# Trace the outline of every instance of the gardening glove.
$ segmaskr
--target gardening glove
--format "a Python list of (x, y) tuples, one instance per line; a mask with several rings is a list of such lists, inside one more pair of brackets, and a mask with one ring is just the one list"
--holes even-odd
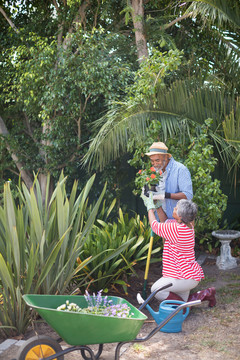
[(142, 193), (141, 194), (146, 196), (147, 198), (148, 196), (149, 195), (147, 190), (145, 186), (143, 186), (142, 189)]
[[(154, 203), (156, 209), (160, 208), (162, 206), (163, 202), (163, 200), (155, 200)], [(147, 192), (146, 194), (146, 190), (144, 186), (142, 189), (142, 191), (141, 195), (148, 197), (150, 192)], [(153, 200), (154, 198), (155, 194), (154, 196), (153, 194)]]
[(153, 202), (153, 195), (151, 191), (149, 194), (149, 197), (148, 197), (143, 194), (141, 194), (141, 198), (143, 199), (144, 203), (145, 207), (146, 206), (148, 212), (151, 209), (155, 209), (155, 206)]
[(160, 192), (154, 195), (153, 196), (153, 200), (164, 200), (165, 198), (165, 190), (164, 192)]
[[(166, 197), (167, 198), (165, 191), (165, 184), (167, 176), (167, 171), (166, 171), (162, 174), (162, 178), (159, 184), (156, 188), (158, 193), (153, 195), (153, 200), (159, 200), (163, 201)], [(157, 208), (161, 206), (159, 202)]]
[(157, 209), (161, 207), (162, 207), (163, 201), (164, 200), (158, 200), (154, 201), (154, 202), (156, 210)]

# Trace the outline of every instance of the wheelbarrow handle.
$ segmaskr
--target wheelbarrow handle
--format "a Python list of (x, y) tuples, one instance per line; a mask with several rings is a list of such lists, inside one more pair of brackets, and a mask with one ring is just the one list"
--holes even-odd
[(184, 304), (179, 305), (183, 308), (186, 307), (198, 306), (197, 305), (201, 304), (201, 300), (196, 300), (194, 301), (187, 302)]
[(150, 294), (148, 298), (144, 301), (138, 309), (141, 310), (145, 307), (158, 292), (166, 289), (172, 286), (174, 284), (170, 283), (166, 285), (157, 289)]

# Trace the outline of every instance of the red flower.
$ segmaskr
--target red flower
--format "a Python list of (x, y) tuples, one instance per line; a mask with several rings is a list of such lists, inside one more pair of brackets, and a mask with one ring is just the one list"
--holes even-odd
[(142, 170), (140, 170), (139, 169), (138, 174), (141, 174), (142, 172)]
[(151, 174), (151, 178), (154, 179), (156, 178), (156, 175), (155, 174)]
[(148, 177), (147, 176), (146, 181), (149, 181), (151, 179)]
[(157, 172), (156, 171), (154, 167), (152, 167), (149, 169), (153, 172)]
[(162, 175), (162, 171), (160, 169), (159, 174)]

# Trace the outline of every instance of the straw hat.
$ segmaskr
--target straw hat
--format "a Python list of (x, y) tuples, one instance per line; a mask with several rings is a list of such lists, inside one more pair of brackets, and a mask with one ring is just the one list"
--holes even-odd
[(150, 151), (144, 154), (148, 156), (155, 155), (162, 155), (166, 154), (169, 155), (170, 158), (172, 154), (168, 153), (168, 147), (162, 142), (155, 142), (150, 146), (149, 150)]

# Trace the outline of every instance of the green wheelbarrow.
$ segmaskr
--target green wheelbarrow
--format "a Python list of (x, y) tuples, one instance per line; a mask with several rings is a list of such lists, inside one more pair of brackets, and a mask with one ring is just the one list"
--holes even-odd
[[(107, 317), (102, 315), (90, 314), (85, 314), (68, 311), (60, 311), (56, 308), (68, 300), (83, 308), (88, 306), (84, 296), (72, 295), (36, 295), (28, 294), (23, 296), (25, 302), (39, 314), (56, 332), (61, 337), (58, 341), (44, 335), (35, 336), (26, 341), (19, 350), (17, 356), (16, 360), (64, 360), (64, 355), (79, 349), (84, 360), (97, 360), (101, 355), (104, 343), (118, 343), (115, 352), (115, 360), (119, 359), (121, 346), (126, 343), (133, 342), (141, 342), (146, 341), (159, 331), (163, 326), (181, 310), (186, 307), (198, 305), (201, 301), (196, 301), (185, 303), (179, 306), (147, 336), (143, 338), (136, 338), (144, 322), (148, 318), (141, 311), (158, 292), (172, 285), (173, 284), (169, 284), (157, 290), (150, 295), (138, 309), (122, 298), (114, 296), (108, 296), (114, 305), (121, 304), (126, 304), (130, 307), (132, 315), (131, 318), (119, 318), (111, 316)], [(63, 340), (71, 346), (63, 350), (59, 343)], [(89, 345), (98, 344), (98, 351), (95, 355)]]

